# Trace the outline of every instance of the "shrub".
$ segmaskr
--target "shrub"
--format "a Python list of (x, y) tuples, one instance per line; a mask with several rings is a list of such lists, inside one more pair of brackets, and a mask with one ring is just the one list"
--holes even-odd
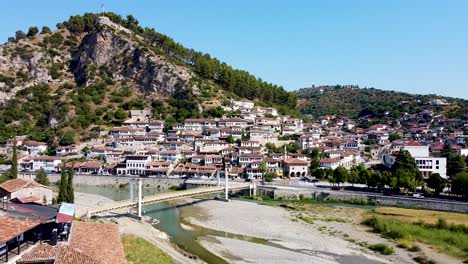
[(402, 240), (396, 245), (400, 248), (403, 248), (407, 249), (411, 247), (411, 243), (407, 240)]
[(390, 255), (394, 253), (394, 249), (391, 247), (385, 244), (381, 243), (378, 244), (370, 245), (367, 247), (372, 250), (380, 253), (384, 255)]
[(421, 249), (418, 245), (415, 245), (411, 246), (408, 250), (412, 252), (417, 252), (421, 251)]
[(429, 259), (425, 256), (417, 256), (413, 258), (414, 261), (420, 264), (436, 264), (436, 261), (435, 261), (431, 259)]

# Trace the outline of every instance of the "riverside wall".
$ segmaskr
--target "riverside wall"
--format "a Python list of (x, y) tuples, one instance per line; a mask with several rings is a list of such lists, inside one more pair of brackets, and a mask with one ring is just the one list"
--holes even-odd
[[(103, 186), (124, 186), (128, 184), (132, 179), (142, 179), (144, 187), (152, 187), (157, 188), (166, 189), (172, 186), (183, 186), (185, 181), (184, 179), (170, 178), (150, 178), (128, 177), (119, 176), (97, 175), (74, 175), (73, 181), (75, 186), (80, 185)], [(48, 177), (50, 182), (53, 184), (57, 183), (60, 179), (60, 174), (49, 174)], [(33, 174), (20, 174), (19, 177), (26, 180), (33, 180), (36, 176)]]
[(418, 208), (432, 210), (468, 213), (468, 203), (464, 202), (429, 199), (406, 197), (375, 195), (364, 193), (355, 193), (351, 192), (305, 189), (282, 188), (262, 187), (260, 186), (258, 190), (258, 194), (265, 195), (278, 199), (292, 199), (309, 198), (319, 200), (332, 200), (355, 201), (373, 201), (380, 205), (402, 207)]

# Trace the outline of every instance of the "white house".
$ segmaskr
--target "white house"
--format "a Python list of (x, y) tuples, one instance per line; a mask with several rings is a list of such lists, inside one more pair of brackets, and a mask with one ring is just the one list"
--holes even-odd
[(34, 156), (38, 155), (41, 153), (45, 153), (47, 150), (47, 144), (43, 142), (31, 141), (23, 141), (22, 144), (22, 146), (26, 147), (26, 149), (29, 155)]
[(130, 155), (126, 157), (125, 166), (126, 164), (126, 173), (124, 174), (135, 175), (144, 175), (146, 174), (146, 170), (147, 164), (151, 162), (152, 160), (151, 156), (143, 155)]

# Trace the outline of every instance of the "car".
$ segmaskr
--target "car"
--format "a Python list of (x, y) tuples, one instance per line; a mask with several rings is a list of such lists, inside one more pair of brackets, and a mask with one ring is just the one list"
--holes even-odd
[(343, 189), (342, 187), (338, 186), (334, 186), (330, 189), (332, 190), (339, 191)]
[(413, 196), (415, 198), (424, 198), (424, 196), (422, 194), (418, 193), (413, 193), (412, 197)]

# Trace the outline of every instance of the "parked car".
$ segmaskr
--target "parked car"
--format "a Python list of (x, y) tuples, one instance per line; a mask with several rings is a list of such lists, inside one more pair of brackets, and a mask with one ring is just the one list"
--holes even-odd
[(330, 189), (332, 190), (339, 191), (343, 189), (343, 187), (338, 186), (334, 186)]
[(413, 193), (412, 197), (413, 196), (415, 198), (424, 198), (424, 196), (422, 194), (418, 193)]

